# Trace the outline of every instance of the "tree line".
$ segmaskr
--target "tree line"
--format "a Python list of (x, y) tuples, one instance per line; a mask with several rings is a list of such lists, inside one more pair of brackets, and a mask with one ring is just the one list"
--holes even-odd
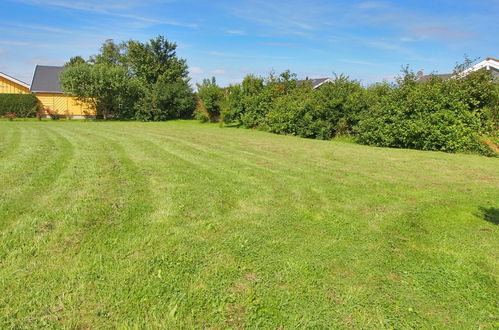
[(272, 73), (265, 77), (247, 75), (241, 83), (221, 88), (213, 77), (198, 84), (196, 94), (191, 87), (186, 60), (178, 57), (175, 44), (159, 36), (146, 42), (131, 40), (118, 44), (109, 39), (103, 44), (98, 54), (85, 59), (79, 56), (71, 58), (61, 75), (61, 83), (64, 91), (96, 108), (98, 118), (109, 119), (153, 121), (190, 118), (263, 130), (273, 133), (328, 140), (336, 136), (347, 135), (353, 137), (357, 142), (374, 146), (407, 148), (453, 152), (476, 152), (488, 154), (499, 145), (499, 84), (489, 72), (483, 70), (464, 76), (458, 75), (466, 66), (456, 66), (455, 78), (444, 80), (436, 76), (424, 81), (418, 81), (418, 76), (405, 67), (394, 83), (384, 82), (366, 86), (344, 75), (336, 76), (331, 83), (324, 84), (318, 89), (313, 89), (309, 82), (297, 80), (297, 76), (289, 71), (278, 74)]

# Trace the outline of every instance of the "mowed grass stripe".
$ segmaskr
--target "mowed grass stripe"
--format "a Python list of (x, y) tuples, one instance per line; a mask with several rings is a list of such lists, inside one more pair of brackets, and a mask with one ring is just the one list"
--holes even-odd
[(48, 194), (51, 187), (57, 183), (57, 179), (66, 168), (73, 151), (73, 147), (70, 142), (55, 131), (48, 129), (44, 129), (41, 146), (36, 144), (31, 145), (30, 157), (24, 162), (17, 159), (10, 159), (10, 163), (17, 162), (9, 167), (1, 178), (7, 186), (3, 188), (7, 195), (3, 197), (0, 206), (0, 213), (6, 216), (0, 224), (0, 230), (4, 230), (8, 224), (16, 220), (17, 217), (29, 211), (29, 209), (36, 209), (36, 202), (39, 197), (43, 198), (44, 194)]
[[(367, 254), (366, 257), (368, 257)], [(221, 170), (222, 170), (222, 169), (221, 168)]]
[[(33, 265), (33, 271), (40, 269), (39, 277), (42, 281), (33, 293), (51, 293), (55, 284), (62, 283), (78, 283), (78, 277), (88, 272), (88, 262), (79, 265), (79, 259), (88, 257), (88, 253), (96, 257), (110, 258), (113, 254), (113, 250), (104, 249), (100, 255), (99, 249), (102, 245), (106, 246), (105, 238), (109, 236), (109, 232), (100, 235), (103, 228), (112, 230), (116, 232), (124, 232), (123, 226), (130, 226), (126, 219), (136, 219), (140, 210), (147, 207), (143, 199), (136, 199), (122, 198), (134, 194), (147, 198), (144, 188), (131, 182), (141, 182), (141, 178), (137, 176), (122, 149), (118, 146), (110, 144), (110, 140), (104, 140), (103, 147), (95, 149), (91, 143), (87, 145), (93, 153), (102, 149), (97, 154), (106, 157), (102, 159), (93, 157), (93, 161), (97, 162), (97, 171), (74, 173), (75, 177), (85, 174), (90, 181), (94, 180), (95, 186), (88, 187), (82, 201), (61, 198), (57, 201), (64, 207), (74, 203), (79, 207), (75, 210), (69, 210), (50, 212), (39, 230), (46, 235), (54, 234), (56, 237), (45, 237), (44, 241), (52, 241), (52, 245), (39, 249), (41, 264)], [(68, 321), (78, 323), (78, 314), (90, 309), (80, 309), (86, 305), (97, 304), (98, 298), (88, 299), (96, 288), (87, 288), (83, 291), (75, 292), (76, 296), (62, 290), (59, 294), (68, 296), (58, 303), (66, 304), (66, 310), (62, 314), (70, 315)], [(36, 319), (50, 318), (53, 309), (58, 309), (58, 306), (47, 306), (41, 305), (29, 311), (37, 316)], [(119, 188), (118, 195), (112, 194), (117, 190), (116, 184), (130, 187), (124, 190)], [(56, 215), (64, 217), (65, 222), (52, 221)], [(61, 259), (66, 261), (67, 270), (59, 265)], [(124, 176), (128, 170), (132, 171), (134, 175)], [(81, 191), (82, 186), (72, 187)], [(127, 245), (127, 239), (119, 240)], [(114, 198), (110, 200), (105, 197), (109, 195)], [(94, 270), (96, 264), (92, 264), (92, 274)], [(67, 136), (75, 134), (68, 132)], [(54, 277), (60, 280), (54, 282)], [(83, 143), (79, 147), (86, 147)], [(55, 201), (56, 196), (51, 196)], [(71, 193), (67, 191), (69, 198)], [(94, 191), (89, 190), (98, 188)]]
[[(189, 122), (154, 123), (84, 122), (13, 122), (0, 122), (0, 130), (21, 127), (32, 135), (48, 135), (43, 144), (57, 145), (66, 139), (73, 149), (61, 174), (47, 187), (46, 197), (24, 212), (2, 235), (0, 250), (0, 291), (0, 324), (11, 327), (208, 327), (223, 328), (328, 327), (367, 328), (448, 327), (494, 325), (497, 306), (498, 227), (485, 219), (484, 210), (495, 208), (499, 199), (497, 160), (481, 157), (363, 147), (346, 143), (307, 140)], [(40, 192), (23, 188), (34, 199)], [(41, 165), (51, 159), (35, 159)]]

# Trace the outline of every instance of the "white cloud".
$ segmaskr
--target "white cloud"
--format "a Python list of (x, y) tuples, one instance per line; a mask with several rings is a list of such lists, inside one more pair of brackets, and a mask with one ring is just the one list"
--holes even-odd
[(204, 70), (198, 67), (190, 67), (189, 70), (191, 74), (204, 74), (205, 72)]
[(386, 8), (387, 6), (387, 4), (383, 2), (375, 1), (367, 1), (363, 2), (362, 1), (359, 5), (358, 3), (358, 8), (363, 9), (373, 9)]
[(35, 65), (52, 65), (56, 66), (63, 65), (64, 63), (64, 61), (58, 60), (48, 57), (42, 56), (38, 56), (40, 57), (34, 57), (27, 59), (28, 63)]
[(346, 63), (362, 65), (372, 66), (377, 64), (372, 62), (360, 60), (348, 59), (342, 59), (339, 61)]
[(6, 51), (0, 48), (0, 55), (7, 53), (6, 52)]
[(0, 41), (0, 44), (6, 45), (17, 46), (34, 46), (35, 44), (30, 43), (26, 42), (16, 41), (2, 40), (4, 41)]
[(192, 23), (186, 23), (165, 19), (159, 19), (123, 12), (125, 11), (129, 12), (134, 10), (141, 5), (144, 1), (123, 1), (116, 0), (110, 1), (95, 0), (87, 1), (72, 1), (50, 0), (16, 0), (19, 2), (31, 4), (33, 5), (57, 7), (79, 11), (91, 12), (104, 15), (130, 19), (147, 23), (156, 24), (160, 25), (161, 24), (193, 28), (195, 28), (199, 25)]
[(18, 23), (4, 22), (3, 21), (4, 24), (25, 29), (38, 30), (47, 31), (45, 32), (62, 33), (72, 33), (76, 31), (74, 31), (66, 30), (50, 26), (40, 25), (35, 25)]
[(246, 35), (246, 32), (242, 30), (225, 30), (226, 33), (236, 35)]
[(210, 74), (217, 75), (221, 75), (226, 73), (226, 70), (222, 69), (217, 69), (210, 71)]

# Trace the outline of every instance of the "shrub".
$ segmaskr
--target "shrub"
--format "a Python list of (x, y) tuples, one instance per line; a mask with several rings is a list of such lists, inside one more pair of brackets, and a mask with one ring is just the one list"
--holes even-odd
[(356, 129), (357, 140), (362, 143), (386, 147), (399, 147), (426, 150), (437, 150), (450, 152), (467, 151), (474, 151), (483, 152), (483, 147), (480, 143), (480, 137), (490, 129), (490, 125), (484, 109), (492, 103), (494, 86), (491, 74), (484, 71), (470, 74), (466, 78), (443, 80), (437, 77), (433, 77), (427, 82), (417, 83), (413, 75), (407, 74), (400, 78), (396, 87), (379, 94), (378, 100), (371, 105), (369, 111), (365, 111)]
[(58, 120), (62, 118), (63, 116), (56, 111), (49, 108), (44, 108), (43, 112), (44, 111), (52, 120)]
[(35, 95), (31, 94), (0, 94), (0, 116), (4, 117), (8, 114), (12, 116), (23, 118), (35, 117), (39, 111), (40, 105)]
[(159, 121), (175, 119), (184, 119), (191, 118), (195, 107), (195, 99), (191, 88), (186, 81), (180, 80), (173, 82), (169, 82), (161, 78), (147, 91), (144, 97), (138, 103), (135, 115), (135, 119), (145, 121)]
[(367, 107), (364, 95), (364, 90), (359, 82), (353, 81), (345, 76), (339, 76), (332, 83), (322, 85), (320, 89), (314, 91), (308, 83), (289, 89), (286, 93), (275, 99), (274, 103), (266, 115), (264, 129), (274, 133), (298, 135), (302, 137), (322, 139), (330, 139), (336, 135), (348, 135), (351, 129), (358, 121), (358, 113)]
[(201, 118), (203, 113), (207, 116), (210, 121), (215, 122), (219, 120), (221, 113), (222, 103), (224, 99), (224, 91), (217, 85), (215, 77), (212, 77), (212, 79), (204, 79), (201, 84), (197, 84), (199, 101), (198, 106), (197, 116)]
[(132, 119), (135, 114), (135, 104), (144, 94), (144, 90), (140, 81), (129, 73), (124, 67), (101, 64), (90, 65), (88, 64), (81, 64), (77, 65), (69, 66), (61, 73), (61, 83), (64, 90), (74, 96), (81, 102), (89, 105), (97, 110), (97, 117), (105, 119), (111, 118), (122, 119)]

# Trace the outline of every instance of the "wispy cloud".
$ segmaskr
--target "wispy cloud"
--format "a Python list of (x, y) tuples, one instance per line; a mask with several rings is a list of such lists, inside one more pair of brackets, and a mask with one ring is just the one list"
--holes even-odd
[(57, 33), (71, 33), (75, 31), (73, 31), (59, 28), (50, 26), (40, 25), (36, 25), (17, 23), (7, 22), (3, 22), (3, 24), (15, 27), (17, 27), (25, 29), (43, 31)]
[(205, 72), (202, 68), (198, 67), (193, 66), (195, 67), (190, 67), (189, 70), (191, 74), (200, 75), (200, 74), (204, 74)]
[(242, 30), (225, 30), (226, 33), (234, 35), (246, 35), (246, 32)]
[(288, 34), (302, 34), (316, 30), (317, 26), (328, 20), (331, 13), (331, 7), (323, 5), (313, 1), (288, 1), (284, 2), (256, 0), (257, 1), (249, 1), (230, 8), (232, 14), (242, 19), (253, 22), (264, 27), (272, 27), (273, 30), (267, 30), (267, 32), (283, 33)]
[(58, 60), (48, 57), (42, 56), (38, 56), (40, 57), (33, 57), (28, 59), (27, 62), (30, 64), (37, 65), (63, 65), (64, 63), (64, 61)]
[(388, 7), (388, 4), (384, 2), (376, 1), (366, 1), (358, 4), (358, 8), (363, 9), (375, 9), (384, 8)]
[(226, 74), (226, 70), (224, 69), (217, 69), (210, 71), (210, 74), (217, 75), (221, 75)]
[(379, 64), (376, 63), (367, 61), (351, 59), (342, 59), (339, 61), (346, 63), (361, 65), (374, 66)]
[(445, 27), (437, 26), (433, 26), (431, 27), (426, 27), (413, 29), (409, 31), (409, 33), (423, 39), (440, 39), (447, 40), (466, 39), (476, 37), (475, 34)]
[(78, 11), (92, 12), (98, 14), (116, 17), (125, 18), (148, 23), (162, 25), (160, 24), (192, 28), (195, 28), (199, 25), (192, 23), (187, 23), (166, 19), (158, 19), (151, 17), (130, 13), (131, 10), (135, 10), (143, 2), (139, 1), (114, 1), (116, 0), (108, 1), (97, 1), (93, 0), (89, 1), (71, 1), (49, 0), (15, 0), (15, 1), (34, 5), (58, 7)]
[(21, 41), (4, 40), (0, 40), (0, 44), (14, 46), (33, 46), (37, 45), (37, 44)]
[(210, 51), (206, 53), (209, 55), (220, 57), (240, 58), (249, 59), (291, 59), (294, 57), (286, 56), (276, 56), (260, 54), (250, 55), (234, 53), (230, 53), (215, 51)]
[(222, 75), (227, 73), (226, 69), (220, 68), (219, 68), (212, 70), (207, 71), (199, 67), (194, 66), (189, 68), (190, 73), (194, 75), (203, 75), (207, 74), (214, 75)]
[(277, 47), (299, 47), (303, 46), (303, 45), (299, 43), (285, 42), (265, 42), (262, 44), (266, 46)]

